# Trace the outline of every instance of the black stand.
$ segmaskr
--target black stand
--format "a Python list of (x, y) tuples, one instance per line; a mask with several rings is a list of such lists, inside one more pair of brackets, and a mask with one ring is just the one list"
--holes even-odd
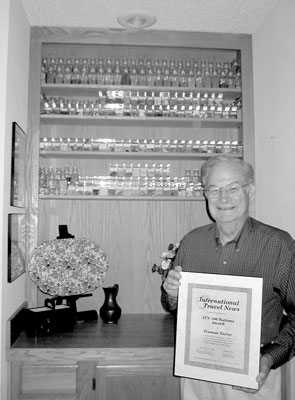
[(79, 298), (84, 297), (88, 297), (92, 296), (91, 292), (90, 294), (84, 294), (68, 296), (58, 296), (54, 297), (51, 299), (47, 299), (44, 301), (48, 300), (54, 303), (55, 306), (63, 304), (63, 301), (65, 301), (66, 305), (70, 307), (73, 313), (75, 320), (78, 321), (78, 320), (83, 321), (97, 320), (98, 319), (98, 315), (96, 311), (97, 310), (91, 310), (78, 312), (76, 302)]
[(68, 229), (67, 225), (59, 225), (59, 236), (56, 238), (59, 239), (74, 238), (75, 236), (70, 234), (68, 231)]
[[(69, 307), (70, 307), (73, 313), (75, 320), (82, 320), (86, 321), (93, 320), (98, 320), (98, 315), (96, 310), (91, 310), (87, 311), (77, 312), (77, 307), (76, 302), (79, 298), (84, 297), (89, 297), (93, 294), (79, 294), (81, 295), (61, 296), (57, 296), (50, 299), (45, 299), (45, 305), (50, 303), (54, 306), (63, 304), (64, 299)], [(73, 238), (76, 236), (69, 234), (67, 225), (59, 225), (59, 235), (56, 239), (62, 239)]]

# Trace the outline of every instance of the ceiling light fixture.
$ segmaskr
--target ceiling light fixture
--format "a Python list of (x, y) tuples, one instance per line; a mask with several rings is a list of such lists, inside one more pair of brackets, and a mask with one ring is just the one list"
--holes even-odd
[(120, 15), (117, 19), (118, 23), (124, 27), (128, 29), (135, 30), (139, 30), (147, 28), (153, 25), (154, 25), (157, 20), (155, 16), (152, 15), (145, 12), (139, 11), (133, 11), (135, 12), (131, 12)]

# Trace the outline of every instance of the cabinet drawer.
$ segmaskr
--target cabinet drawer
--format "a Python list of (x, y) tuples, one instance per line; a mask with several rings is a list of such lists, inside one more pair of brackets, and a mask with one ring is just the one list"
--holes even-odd
[(68, 399), (76, 399), (76, 383), (77, 365), (65, 365), (67, 366), (55, 365), (42, 366), (38, 365), (21, 365), (21, 398), (28, 399), (61, 399), (59, 398)]

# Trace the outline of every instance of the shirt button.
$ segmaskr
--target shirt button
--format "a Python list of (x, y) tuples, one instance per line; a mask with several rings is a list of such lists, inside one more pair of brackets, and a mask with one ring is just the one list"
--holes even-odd
[(227, 263), (227, 261), (224, 260), (223, 263), (225, 266)]

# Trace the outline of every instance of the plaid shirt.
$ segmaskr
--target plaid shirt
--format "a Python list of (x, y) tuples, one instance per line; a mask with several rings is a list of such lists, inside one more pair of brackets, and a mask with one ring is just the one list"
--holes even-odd
[[(220, 243), (218, 230), (215, 223), (194, 229), (182, 239), (173, 265), (181, 265), (184, 271), (193, 272), (258, 277), (263, 278), (263, 296), (261, 330), (261, 353), (270, 355), (273, 361), (273, 368), (280, 366), (294, 356), (295, 352), (295, 242), (288, 233), (265, 224), (249, 217), (238, 237), (224, 246)], [(169, 303), (169, 299), (163, 287), (161, 300), (165, 311), (174, 312), (176, 305)], [(287, 316), (284, 318), (284, 310)]]

